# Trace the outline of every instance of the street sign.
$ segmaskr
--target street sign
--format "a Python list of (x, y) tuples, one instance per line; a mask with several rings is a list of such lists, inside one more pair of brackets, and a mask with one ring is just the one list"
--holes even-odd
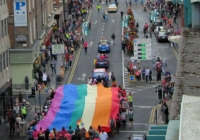
[(52, 47), (52, 54), (64, 54), (64, 44), (53, 44)]
[(135, 75), (129, 75), (129, 80), (131, 81), (135, 81)]
[(133, 41), (134, 45), (134, 50), (133, 55), (134, 53), (134, 59), (137, 60), (148, 60), (153, 58), (151, 56), (152, 54), (151, 50), (152, 52), (151, 46), (152, 48), (151, 43), (152, 43), (151, 39), (147, 39), (141, 38), (142, 39), (138, 38), (140, 39), (136, 39)]

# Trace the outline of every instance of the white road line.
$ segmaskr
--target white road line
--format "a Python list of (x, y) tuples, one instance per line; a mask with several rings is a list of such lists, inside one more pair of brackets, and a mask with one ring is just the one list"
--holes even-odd
[(102, 33), (103, 35), (103, 32)]
[[(147, 123), (133, 123), (133, 125), (150, 125)], [(131, 123), (127, 123), (125, 124), (129, 124)]]
[(103, 27), (104, 29), (104, 24)]
[(156, 106), (134, 106), (133, 104), (133, 108), (152, 108)]
[(101, 30), (104, 31), (104, 28)]
[(121, 132), (126, 133), (130, 133), (132, 132), (135, 133), (133, 132), (138, 133), (146, 133), (148, 131), (135, 131), (123, 130), (118, 130)]

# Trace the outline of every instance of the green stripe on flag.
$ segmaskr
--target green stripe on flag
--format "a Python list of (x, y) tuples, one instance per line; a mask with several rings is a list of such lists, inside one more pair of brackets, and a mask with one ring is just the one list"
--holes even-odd
[[(87, 85), (85, 84), (81, 85), (78, 85), (77, 87), (78, 93), (78, 97), (75, 103), (75, 107), (74, 111), (75, 110), (72, 114), (71, 119), (69, 125), (70, 127), (71, 125), (72, 129), (75, 129), (76, 128), (76, 124), (79, 119), (82, 119), (83, 112), (85, 107), (85, 96), (87, 96)], [(74, 94), (72, 93), (65, 93), (68, 94)]]

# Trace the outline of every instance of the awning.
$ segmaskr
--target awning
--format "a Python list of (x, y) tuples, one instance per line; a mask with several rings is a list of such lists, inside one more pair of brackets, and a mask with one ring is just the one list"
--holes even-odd
[(168, 40), (170, 41), (178, 44), (180, 40), (181, 36), (179, 35), (175, 36), (169, 36)]

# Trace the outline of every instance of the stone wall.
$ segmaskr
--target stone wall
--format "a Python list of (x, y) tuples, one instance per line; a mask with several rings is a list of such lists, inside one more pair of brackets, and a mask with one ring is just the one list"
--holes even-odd
[(179, 51), (176, 76), (175, 87), (172, 103), (170, 117), (170, 119), (175, 120), (179, 119), (180, 117), (180, 112), (182, 97), (183, 94), (188, 95), (196, 96), (200, 96), (200, 30), (196, 31), (193, 31), (189, 29), (183, 27), (182, 32), (182, 37), (180, 41), (181, 42), (179, 46)]

